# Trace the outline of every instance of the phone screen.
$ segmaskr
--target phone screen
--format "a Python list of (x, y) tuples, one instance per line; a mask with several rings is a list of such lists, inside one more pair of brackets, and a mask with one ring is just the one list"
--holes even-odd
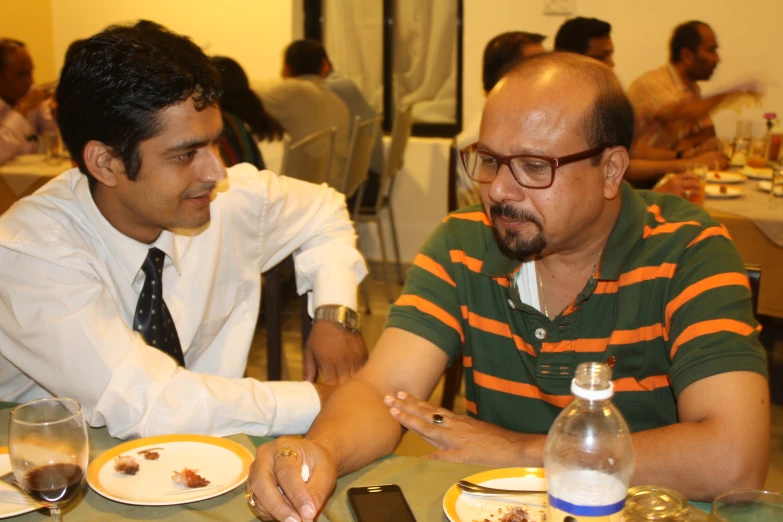
[(348, 497), (352, 512), (357, 522), (416, 522), (404, 497), (399, 487), (395, 485), (376, 486), (352, 488), (348, 489)]

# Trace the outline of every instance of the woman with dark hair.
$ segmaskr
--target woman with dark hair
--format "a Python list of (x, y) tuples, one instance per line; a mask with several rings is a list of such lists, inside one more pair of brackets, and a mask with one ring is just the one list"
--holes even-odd
[(227, 167), (242, 162), (250, 163), (261, 169), (265, 168), (264, 161), (255, 141), (272, 141), (282, 139), (283, 129), (279, 122), (266, 112), (259, 97), (250, 89), (248, 79), (242, 67), (233, 59), (221, 56), (213, 56), (210, 60), (219, 73), (223, 88), (223, 93), (220, 102), (224, 123), (224, 133), (220, 143), (221, 155)]

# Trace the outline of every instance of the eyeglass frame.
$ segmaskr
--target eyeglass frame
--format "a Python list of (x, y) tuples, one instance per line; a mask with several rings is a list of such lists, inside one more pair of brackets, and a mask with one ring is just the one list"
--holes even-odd
[[(543, 189), (551, 187), (554, 181), (556, 170), (560, 167), (587, 159), (593, 158), (604, 152), (610, 146), (604, 145), (581, 152), (559, 157), (552, 157), (529, 154), (501, 155), (485, 150), (479, 151), (478, 146), (478, 141), (460, 150), (459, 155), (468, 177), (478, 183), (485, 184), (492, 183), (495, 179), (500, 169), (503, 165), (507, 166), (513, 177), (518, 184), (526, 188), (539, 189)], [(545, 161), (549, 163), (551, 168), (551, 175), (549, 184), (542, 186), (532, 186), (526, 185), (520, 181), (511, 165), (512, 160), (520, 157), (531, 158)], [(468, 149), (474, 149), (492, 157), (498, 164), (495, 174), (491, 180), (479, 180), (470, 175), (466, 160), (466, 155), (470, 150)]]

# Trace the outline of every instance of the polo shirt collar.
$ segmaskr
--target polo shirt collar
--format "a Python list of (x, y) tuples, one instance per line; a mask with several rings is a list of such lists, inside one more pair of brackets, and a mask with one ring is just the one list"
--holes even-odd
[[(609, 280), (617, 280), (628, 258), (641, 240), (647, 211), (647, 207), (644, 201), (625, 180), (621, 187), (621, 209), (616, 222), (604, 248), (601, 258), (596, 279)], [(485, 257), (481, 269), (481, 273), (493, 277), (512, 277), (522, 263), (517, 259), (509, 257), (501, 251), (491, 231), (485, 238), (487, 248)]]
[(82, 175), (75, 188), (75, 196), (86, 216), (121, 270), (128, 284), (132, 284), (140, 270), (150, 248), (157, 247), (171, 259), (177, 271), (181, 274), (181, 259), (187, 248), (188, 238), (183, 238), (186, 244), (179, 244), (181, 242), (176, 235), (164, 229), (153, 244), (142, 243), (125, 235), (115, 228), (104, 216), (94, 202), (86, 175)]
[(618, 280), (621, 273), (633, 251), (641, 241), (647, 212), (647, 206), (645, 202), (627, 182), (623, 181), (621, 188), (621, 209), (616, 222), (603, 250), (596, 279), (607, 280)]

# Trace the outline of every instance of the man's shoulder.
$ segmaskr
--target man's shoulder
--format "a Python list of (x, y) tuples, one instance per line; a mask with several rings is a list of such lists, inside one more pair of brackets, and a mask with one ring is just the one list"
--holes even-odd
[(0, 216), (0, 250), (22, 252), (30, 254), (50, 252), (57, 257), (67, 251), (78, 251), (88, 246), (87, 236), (93, 233), (90, 224), (75, 190), (78, 183), (88, 181), (79, 179), (82, 174), (76, 169), (72, 169), (55, 178), (31, 195), (19, 200)]
[(457, 248), (465, 251), (472, 257), (482, 258), (488, 249), (488, 241), (494, 241), (491, 221), (485, 212), (481, 204), (474, 204), (452, 212), (446, 215), (435, 232), (435, 236), (441, 236), (450, 247)]
[(648, 71), (642, 74), (631, 83), (628, 90), (629, 95), (641, 88), (646, 88), (652, 85), (660, 84), (662, 80), (668, 76), (668, 65), (664, 65)]
[(667, 242), (673, 245), (681, 242), (684, 248), (707, 229), (724, 227), (703, 208), (676, 196), (646, 190), (642, 190), (637, 192), (647, 206), (647, 212), (643, 234), (644, 238), (656, 237), (656, 243)]

